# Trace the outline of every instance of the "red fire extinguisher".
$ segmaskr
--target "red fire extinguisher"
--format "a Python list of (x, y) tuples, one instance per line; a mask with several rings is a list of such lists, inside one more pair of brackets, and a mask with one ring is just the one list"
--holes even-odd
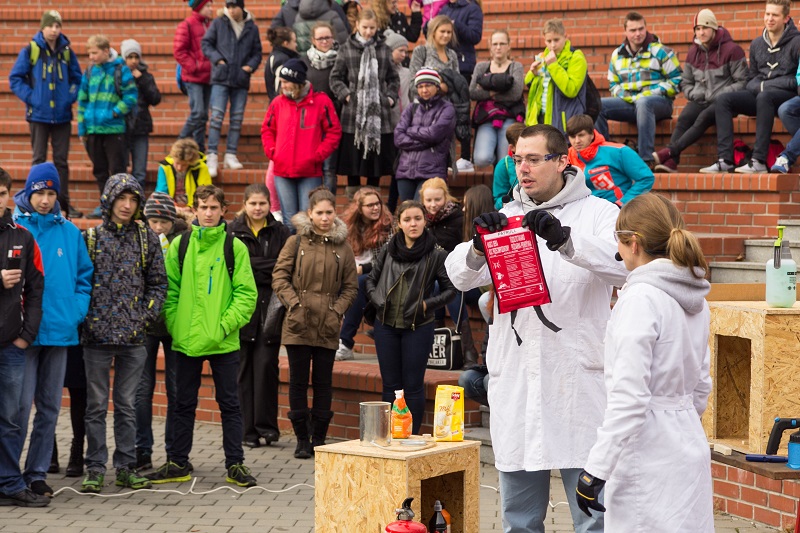
[(408, 498), (403, 501), (401, 509), (396, 510), (397, 516), (397, 520), (387, 525), (385, 529), (385, 533), (429, 533), (425, 525), (421, 523), (412, 521), (414, 514), (411, 508), (411, 503), (414, 498)]

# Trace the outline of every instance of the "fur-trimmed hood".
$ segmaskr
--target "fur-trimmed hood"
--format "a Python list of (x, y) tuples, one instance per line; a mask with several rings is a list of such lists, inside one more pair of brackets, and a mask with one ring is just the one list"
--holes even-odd
[(314, 231), (313, 225), (307, 213), (302, 211), (292, 217), (291, 221), (293, 226), (296, 230), (298, 235), (306, 237), (313, 241), (320, 240), (320, 241), (329, 240), (337, 245), (344, 243), (347, 238), (348, 229), (344, 222), (337, 217), (334, 221), (332, 229), (326, 235), (321, 235)]

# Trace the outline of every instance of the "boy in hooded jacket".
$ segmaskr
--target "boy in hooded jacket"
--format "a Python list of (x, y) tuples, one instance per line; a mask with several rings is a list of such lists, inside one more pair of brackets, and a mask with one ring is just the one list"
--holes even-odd
[(20, 449), (24, 446), (32, 404), (37, 405), (23, 476), (27, 485), (37, 494), (51, 496), (54, 492), (45, 482), (53, 450), (56, 425), (60, 409), (67, 357), (67, 347), (79, 344), (78, 327), (86, 315), (90, 303), (93, 267), (79, 229), (63, 216), (57, 197), (60, 190), (59, 174), (54, 164), (48, 162), (32, 166), (24, 188), (15, 195), (14, 221), (31, 232), (40, 247), (44, 267), (48, 273), (43, 298), (43, 307), (48, 310), (43, 316), (36, 339), (26, 350), (25, 357), (26, 366), (19, 420), (21, 431)]
[(68, 156), (71, 136), (72, 106), (76, 100), (81, 79), (81, 71), (76, 54), (70, 47), (70, 41), (62, 32), (62, 17), (56, 10), (48, 10), (42, 16), (41, 29), (33, 38), (29, 45), (21, 50), (9, 75), (10, 86), (15, 95), (26, 104), (26, 120), (30, 123), (32, 152), (32, 165), (43, 163), (47, 160), (47, 145), (50, 138), (54, 163), (59, 173), (60, 183), (59, 204), (73, 218), (80, 218), (83, 214), (71, 207), (69, 200), (69, 175)]

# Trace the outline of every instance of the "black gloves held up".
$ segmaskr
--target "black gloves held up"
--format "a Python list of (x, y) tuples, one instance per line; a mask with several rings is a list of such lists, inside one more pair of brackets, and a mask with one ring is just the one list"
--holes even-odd
[[(501, 230), (508, 225), (508, 219), (505, 214), (498, 212), (489, 212), (476, 217), (473, 221), (475, 228), (480, 227), (488, 232), (493, 233)], [(473, 246), (479, 253), (485, 253), (483, 243), (480, 235), (476, 232), (473, 237)]]
[(544, 210), (534, 210), (525, 214), (522, 223), (522, 227), (527, 227), (538, 236), (544, 239), (549, 250), (556, 251), (568, 240), (571, 231), (570, 227), (561, 225), (560, 221), (549, 212)]
[(600, 512), (606, 512), (605, 507), (599, 503), (599, 495), (604, 486), (607, 481), (594, 477), (583, 469), (578, 478), (578, 483), (576, 489), (577, 502), (578, 506), (586, 515), (591, 517), (591, 513), (589, 509), (593, 509)]

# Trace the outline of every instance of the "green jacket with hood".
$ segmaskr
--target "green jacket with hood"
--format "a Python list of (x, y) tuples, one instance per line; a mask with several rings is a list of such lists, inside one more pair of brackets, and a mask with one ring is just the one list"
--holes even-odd
[(224, 222), (214, 227), (192, 226), (182, 272), (179, 262), (179, 243), (186, 235), (179, 236), (171, 244), (166, 257), (166, 267), (169, 284), (164, 309), (166, 324), (172, 338), (173, 350), (195, 357), (222, 354), (236, 351), (240, 349), (239, 330), (248, 323), (255, 309), (258, 295), (246, 245), (237, 239), (233, 240), (235, 267), (232, 280), (228, 273), (224, 256), (224, 245), (226, 234), (226, 226)]
[(560, 129), (565, 132), (566, 120), (574, 114), (568, 110), (555, 108), (555, 91), (557, 87), (566, 99), (573, 99), (577, 98), (585, 82), (588, 68), (586, 59), (582, 51), (578, 49), (572, 50), (570, 41), (567, 40), (556, 61), (549, 65), (543, 59), (549, 54), (549, 49), (545, 49), (543, 53), (535, 58), (543, 61), (539, 71), (547, 70), (551, 77), (548, 87), (547, 108), (542, 111), (541, 106), (544, 87), (543, 76), (529, 71), (525, 78), (525, 84), (530, 86), (528, 94), (527, 108), (525, 122), (526, 126), (537, 124), (539, 114), (544, 112), (544, 123), (554, 125), (561, 123)]

